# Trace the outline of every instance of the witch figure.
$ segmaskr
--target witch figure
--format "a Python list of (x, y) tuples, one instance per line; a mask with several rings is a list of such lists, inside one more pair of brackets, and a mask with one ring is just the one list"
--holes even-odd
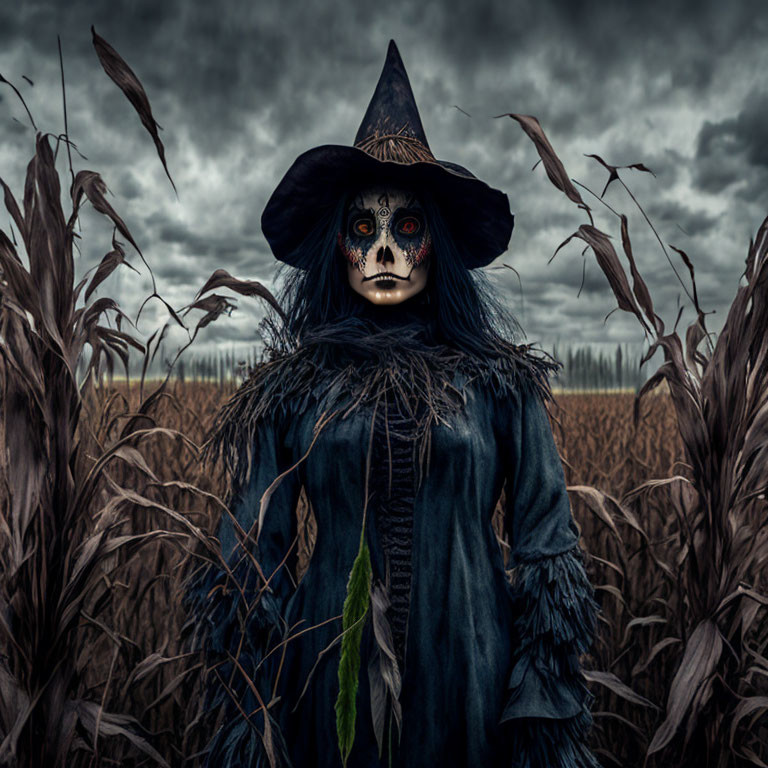
[(262, 228), (276, 258), (292, 267), (279, 300), (285, 312), (266, 324), (266, 356), (218, 415), (207, 456), (224, 460), (232, 476), (231, 514), (223, 517), (218, 534), (228, 567), (207, 567), (191, 593), (197, 640), (207, 654), (206, 702), (217, 723), (208, 748), (207, 765), (224, 768), (278, 765), (297, 768), (386, 767), (576, 768), (599, 765), (587, 747), (591, 698), (579, 663), (594, 633), (596, 610), (548, 417), (549, 377), (560, 365), (540, 350), (512, 343), (519, 327), (478, 270), (506, 250), (514, 223), (506, 196), (455, 164), (434, 159), (397, 47), (391, 41), (380, 79), (352, 146), (319, 146), (299, 156), (271, 196), (262, 217)]

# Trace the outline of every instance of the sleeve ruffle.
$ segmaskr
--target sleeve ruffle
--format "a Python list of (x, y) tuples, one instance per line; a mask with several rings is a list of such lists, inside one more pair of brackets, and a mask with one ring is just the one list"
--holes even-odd
[(509, 681), (509, 694), (501, 719), (509, 729), (512, 751), (520, 768), (597, 768), (599, 764), (586, 746), (586, 737), (592, 723), (590, 707), (593, 698), (587, 687), (578, 658), (589, 649), (595, 632), (597, 606), (584, 566), (582, 552), (577, 545), (560, 554), (518, 559), (512, 582), (517, 648)]
[[(214, 727), (213, 719), (218, 714), (221, 718), (206, 751), (207, 755), (204, 765), (219, 768), (238, 768), (245, 765), (261, 768), (270, 765), (264, 746), (265, 732), (264, 712), (251, 686), (255, 686), (265, 705), (269, 704), (281, 654), (277, 652), (266, 658), (268, 653), (285, 637), (285, 629), (275, 597), (268, 591), (259, 592), (260, 579), (250, 561), (242, 560), (232, 572), (234, 578), (212, 564), (205, 566), (190, 581), (185, 596), (186, 607), (190, 617), (187, 628), (191, 648), (202, 652), (206, 675), (204, 712), (210, 727)], [(269, 714), (271, 741), (280, 766), (289, 766), (290, 762), (277, 722)]]

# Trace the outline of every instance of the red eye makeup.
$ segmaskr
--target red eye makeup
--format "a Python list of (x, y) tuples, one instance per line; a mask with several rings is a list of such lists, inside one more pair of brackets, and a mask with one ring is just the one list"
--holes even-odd
[(398, 225), (398, 231), (402, 234), (408, 236), (413, 236), (419, 233), (421, 229), (421, 224), (418, 219), (409, 216), (401, 220)]
[(354, 234), (361, 237), (367, 237), (373, 235), (375, 232), (375, 226), (373, 220), (369, 218), (360, 218), (353, 221), (351, 229)]

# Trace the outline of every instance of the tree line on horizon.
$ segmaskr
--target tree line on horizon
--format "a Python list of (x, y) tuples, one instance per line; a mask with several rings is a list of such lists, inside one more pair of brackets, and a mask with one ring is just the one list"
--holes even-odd
[[(586, 344), (576, 345), (555, 343), (550, 353), (563, 364), (563, 368), (552, 379), (553, 386), (559, 389), (601, 391), (621, 389), (638, 392), (648, 377), (640, 367), (642, 355), (635, 345), (619, 343), (611, 352)], [(180, 357), (175, 366), (174, 377), (178, 383), (207, 383), (223, 388), (231, 388), (241, 382), (249, 370), (258, 365), (263, 358), (263, 352), (255, 345), (248, 349), (237, 351), (233, 348), (228, 350), (203, 353), (189, 351)], [(147, 373), (148, 378), (157, 378), (166, 376), (168, 361), (158, 356), (149, 366)], [(82, 361), (83, 372), (86, 363)]]

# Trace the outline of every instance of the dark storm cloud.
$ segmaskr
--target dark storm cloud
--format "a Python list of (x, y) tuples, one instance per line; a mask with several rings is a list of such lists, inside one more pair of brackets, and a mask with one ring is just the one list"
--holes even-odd
[(134, 199), (140, 196), (142, 190), (141, 185), (135, 174), (129, 170), (119, 178), (117, 186), (117, 193), (124, 199), (129, 200)]
[(653, 202), (648, 208), (649, 213), (655, 222), (661, 222), (678, 227), (685, 235), (694, 236), (706, 235), (715, 227), (719, 219), (719, 215), (712, 215), (702, 210), (695, 210), (676, 200), (666, 200), (662, 199)]
[[(322, 143), (351, 143), (379, 73), (389, 37), (396, 39), (408, 69), (432, 148), (439, 157), (457, 161), (508, 194), (517, 218), (510, 251), (499, 259), (520, 271), (525, 291), (525, 327), (533, 339), (567, 331), (572, 340), (640, 339), (635, 322), (616, 313), (603, 324), (615, 301), (591, 256), (580, 298), (583, 260), (577, 247), (546, 265), (555, 248), (585, 219), (545, 179), (532, 146), (512, 121), (492, 117), (509, 110), (537, 115), (571, 174), (599, 193), (606, 173), (583, 154), (596, 152), (613, 164), (646, 163), (657, 177), (622, 171), (622, 176), (641, 199), (664, 240), (689, 245), (708, 300), (725, 316), (749, 236), (768, 208), (766, 143), (762, 140), (768, 102), (757, 78), (768, 65), (765, 49), (768, 15), (763, 2), (675, 2), (495, 0), (459, 4), (398, 0), (387, 3), (207, 2), (200, 0), (118, 0), (112, 2), (27, 0), (0, 6), (0, 72), (20, 86), (42, 129), (59, 132), (62, 124), (56, 34), (62, 35), (71, 135), (88, 159), (75, 164), (103, 172), (118, 207), (152, 264), (161, 288), (182, 306), (216, 267), (271, 284), (277, 266), (260, 232), (259, 215), (279, 179), (300, 152)], [(175, 200), (148, 138), (127, 101), (100, 69), (89, 38), (91, 25), (130, 62), (148, 92), (180, 198)], [(34, 138), (16, 98), (7, 89), (0, 91), (0, 177), (13, 179), (18, 191)], [(669, 287), (668, 266), (651, 235), (633, 220), (638, 256), (664, 320), (674, 320), (679, 285)], [(260, 311), (256, 302), (247, 302), (232, 316), (206, 329), (203, 343), (250, 341)], [(520, 303), (517, 279), (509, 269), (494, 272), (494, 282), (516, 309)], [(137, 307), (145, 283), (132, 277), (119, 282), (124, 304)], [(83, 269), (105, 252), (101, 240), (83, 238)], [(623, 211), (634, 205), (622, 189), (612, 188), (605, 201)], [(611, 215), (592, 197), (590, 202), (612, 227)]]
[(735, 116), (716, 122), (706, 122), (699, 132), (697, 139), (697, 172), (695, 178), (697, 185), (703, 190), (709, 192), (721, 192), (734, 183), (744, 182), (748, 185), (744, 191), (750, 194), (749, 185), (756, 177), (764, 181), (768, 170), (768, 143), (766, 139), (766, 127), (768, 123), (768, 91), (762, 90), (749, 93), (740, 112)]

